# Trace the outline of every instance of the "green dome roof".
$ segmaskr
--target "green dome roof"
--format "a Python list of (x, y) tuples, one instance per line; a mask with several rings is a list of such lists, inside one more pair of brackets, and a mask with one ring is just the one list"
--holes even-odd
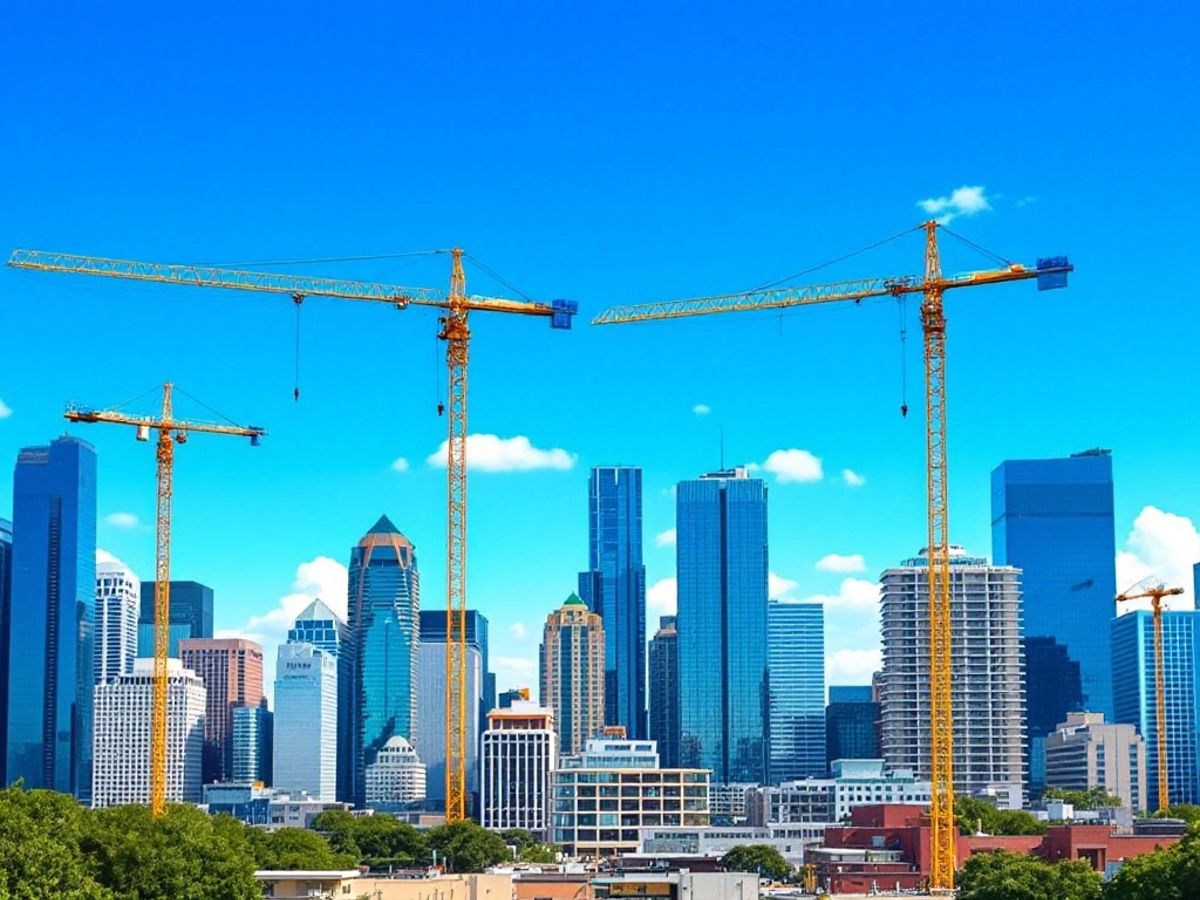
[(564, 607), (573, 606), (581, 606), (586, 607), (586, 603), (575, 593), (572, 593), (566, 600), (563, 605)]

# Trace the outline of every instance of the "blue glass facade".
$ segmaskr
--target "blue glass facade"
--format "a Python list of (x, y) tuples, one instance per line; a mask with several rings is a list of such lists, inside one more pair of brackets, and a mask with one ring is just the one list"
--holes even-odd
[(769, 779), (773, 783), (819, 776), (826, 774), (824, 644), (824, 610), (822, 604), (771, 600), (768, 606), (769, 749)]
[[(179, 641), (185, 639), (213, 637), (213, 619), (214, 597), (212, 588), (193, 581), (171, 581), (170, 586), (169, 642), (168, 655), (173, 658), (179, 658)], [(154, 652), (154, 619), (155, 583), (151, 581), (142, 581), (140, 591), (140, 605), (138, 623), (138, 656), (144, 658), (152, 657)]]
[(7, 779), (23, 778), (26, 788), (47, 788), (90, 800), (92, 741), (93, 644), (92, 637), (95, 589), (96, 491), (97, 460), (93, 447), (77, 438), (61, 437), (48, 446), (21, 449), (15, 470), (9, 665), (5, 680), (8, 694)]
[(883, 759), (879, 739), (880, 705), (873, 700), (873, 692), (871, 686), (829, 686), (829, 703), (825, 711), (826, 735), (826, 754), (829, 765), (839, 759)]
[(629, 739), (646, 739), (645, 679), (646, 675), (645, 578), (642, 551), (642, 470), (635, 467), (594, 467), (589, 480), (589, 570), (579, 575), (579, 594), (591, 610), (599, 614), (604, 622), (605, 638), (605, 722), (609, 725), (625, 725)]
[[(994, 563), (1023, 569), (1023, 633), (1033, 654), (1026, 668), (1026, 693), (1029, 700), (1028, 739), (1044, 737), (1077, 706), (1112, 717), (1111, 635), (1108, 625), (1115, 613), (1115, 551), (1112, 462), (1109, 452), (1096, 450), (1061, 459), (1004, 461), (992, 473), (992, 530)], [(1079, 694), (1075, 692), (1073, 670), (1047, 641), (1054, 641), (1079, 670)], [(1044, 640), (1032, 647), (1028, 642), (1035, 638)]]
[(371, 763), (389, 738), (399, 735), (413, 742), (417, 717), (417, 675), (419, 635), (419, 577), (414, 545), (383, 515), (352, 551), (349, 569), (348, 596), (348, 624), (354, 646), (354, 730), (350, 762), (355, 804), (365, 804), (365, 766)]
[(334, 658), (337, 664), (337, 768), (336, 799), (341, 802), (353, 802), (354, 793), (352, 755), (354, 744), (354, 655), (348, 626), (325, 603), (318, 599), (300, 612), (288, 633), (287, 644), (310, 644)]
[[(1200, 611), (1163, 612), (1163, 650), (1169, 799), (1171, 804), (1200, 804)], [(1114, 690), (1115, 722), (1135, 725), (1146, 743), (1148, 806), (1155, 809), (1157, 798), (1158, 758), (1155, 695), (1153, 620), (1149, 611), (1135, 611), (1111, 620), (1113, 656), (1112, 667)]]
[(767, 749), (768, 701), (767, 644), (768, 558), (767, 535), (767, 488), (762, 480), (749, 478), (743, 469), (715, 473), (677, 484), (677, 541), (679, 684), (680, 691), (681, 765), (711, 769), (714, 783), (750, 782), (765, 783), (768, 771)]
[[(0, 518), (0, 675), (8, 678), (9, 642), (9, 619), (11, 602), (12, 546), (12, 527), (10, 522)], [(7, 687), (0, 687), (0, 784), (9, 784), (6, 774), (7, 761), (5, 749), (7, 745)]]
[(675, 616), (662, 616), (658, 630), (650, 642), (648, 656), (649, 678), (649, 695), (648, 722), (649, 738), (657, 742), (661, 762), (664, 767), (679, 767), (680, 711), (678, 649), (678, 635)]
[[(497, 706), (495, 674), (489, 671), (488, 640), (488, 619), (477, 610), (467, 610), (465, 612), (465, 639), (468, 646), (474, 647), (481, 653), (483, 672), (482, 697), (480, 705), (480, 733), (487, 729), (486, 714)], [(444, 610), (422, 610), (420, 614), (420, 631), (422, 642), (446, 643), (446, 614)]]

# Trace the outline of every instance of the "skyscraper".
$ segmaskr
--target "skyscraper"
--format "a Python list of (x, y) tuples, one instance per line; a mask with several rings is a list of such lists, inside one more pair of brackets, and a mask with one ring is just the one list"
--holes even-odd
[(649, 738), (657, 742), (662, 764), (667, 767), (678, 767), (679, 761), (680, 711), (678, 657), (678, 636), (675, 616), (661, 616), (659, 628), (650, 642), (649, 651)]
[(571, 594), (560, 608), (547, 617), (540, 653), (541, 685), (541, 700), (553, 713), (560, 752), (565, 754), (579, 752), (590, 737), (597, 734), (604, 724), (604, 648), (605, 636), (601, 616), (589, 610), (577, 594)]
[(273, 782), (273, 715), (268, 708), (265, 700), (257, 706), (235, 706), (231, 713), (231, 780), (239, 782), (261, 782), (270, 786)]
[[(968, 792), (991, 788), (1006, 795), (1003, 804), (1018, 809), (1023, 799), (1024, 767), (1025, 684), (1020, 619), (1020, 571), (1011, 567), (989, 565), (986, 559), (968, 556), (960, 546), (950, 548), (951, 657), (955, 661), (951, 700), (954, 729), (954, 781), (957, 790)], [(888, 768), (914, 769), (919, 779), (930, 777), (928, 562), (924, 553), (882, 573), (881, 625), (883, 649), (882, 692), (882, 751)]]
[(263, 700), (263, 649), (258, 643), (241, 639), (187, 639), (180, 642), (180, 652), (184, 668), (192, 670), (200, 677), (206, 688), (206, 702), (203, 782), (208, 783), (231, 780), (232, 776), (232, 718), (234, 708), (240, 706), (259, 706)]
[(824, 609), (822, 604), (779, 600), (768, 602), (769, 738), (770, 749), (769, 780), (773, 783), (822, 776), (827, 773), (826, 754), (824, 648)]
[(91, 800), (94, 600), (95, 594), (96, 456), (92, 446), (76, 438), (62, 436), (46, 446), (21, 449), (15, 469), (9, 664), (5, 679), (8, 695), (7, 778), (22, 778), (27, 788), (45, 788), (73, 794), (84, 802)]
[(94, 673), (96, 684), (115, 679), (119, 675), (131, 672), (137, 651), (139, 584), (128, 567), (118, 562), (102, 562), (97, 564), (96, 589)]
[[(467, 609), (465, 613), (465, 641), (468, 646), (476, 648), (481, 656), (482, 678), (478, 702), (479, 712), (476, 734), (480, 734), (486, 726), (487, 713), (497, 705), (495, 674), (489, 671), (488, 639), (489, 629), (488, 619), (477, 610)], [(420, 629), (421, 643), (439, 643), (444, 645), (446, 641), (446, 613), (444, 609), (420, 611)], [(430, 761), (422, 755), (425, 764)], [(469, 697), (476, 695), (470, 692)]]
[[(352, 802), (354, 797), (352, 754), (354, 745), (355, 717), (354, 655), (351, 635), (347, 624), (323, 601), (316, 599), (298, 615), (286, 638), (289, 644), (309, 644), (319, 649), (334, 660), (336, 668), (336, 739), (331, 750), (336, 755), (336, 801)], [(334, 795), (323, 795), (321, 799), (334, 799)], [(276, 712), (277, 718), (279, 713), (277, 699)]]
[(681, 732), (680, 763), (686, 767), (711, 769), (714, 783), (765, 782), (767, 775), (768, 680), (767, 673), (767, 611), (768, 589), (767, 492), (763, 480), (750, 478), (744, 467), (705, 475), (696, 480), (680, 482), (677, 488), (677, 539), (679, 680)]
[(829, 703), (825, 711), (826, 733), (826, 754), (830, 767), (836, 760), (849, 759), (882, 759), (878, 738), (878, 725), (880, 717), (880, 704), (874, 701), (872, 686), (829, 686)]
[[(12, 558), (12, 525), (8, 520), (0, 519), (0, 674), (7, 680), (9, 671), (8, 667), (9, 655), (9, 621), (11, 602)], [(0, 784), (9, 784), (6, 777), (7, 761), (7, 714), (8, 692), (6, 686), (0, 686)]]
[(1073, 711), (1086, 710), (1113, 715), (1109, 622), (1115, 614), (1115, 551), (1112, 462), (1109, 450), (1091, 450), (1061, 459), (1003, 461), (992, 473), (992, 538), (994, 563), (1022, 569), (1024, 635), (1026, 644), (1027, 735), (1030, 745), (1031, 787), (1039, 787), (1045, 738)]
[(508, 707), (489, 712), (488, 725), (481, 738), (481, 789), (480, 820), (483, 827), (499, 831), (511, 828), (526, 829), (545, 841), (549, 836), (551, 800), (551, 772), (557, 765), (557, 738), (553, 724), (553, 715), (549, 710), (519, 698)]
[(645, 678), (646, 674), (645, 575), (642, 553), (642, 470), (636, 467), (594, 467), (589, 480), (589, 570), (579, 575), (579, 594), (590, 609), (601, 616), (605, 631), (605, 724), (625, 726), (629, 739), (643, 739), (646, 735)]
[[(1200, 804), (1200, 610), (1165, 611), (1162, 615), (1162, 627), (1168, 793), (1171, 804)], [(1153, 617), (1149, 611), (1138, 610), (1111, 620), (1115, 722), (1135, 725), (1145, 742), (1148, 798), (1145, 806), (1150, 809), (1157, 809), (1159, 756), (1155, 692)]]
[(309, 643), (291, 642), (279, 646), (275, 686), (275, 729), (273, 749), (273, 785), (285, 791), (306, 792), (318, 800), (329, 801), (334, 800), (338, 787), (338, 663), (333, 655)]
[(416, 738), (419, 628), (419, 574), (414, 546), (385, 515), (381, 517), (351, 552), (348, 587), (348, 623), (354, 650), (354, 722), (351, 760), (355, 804), (365, 803), (365, 768), (392, 736), (405, 736), (410, 742)]
[[(168, 656), (174, 658), (179, 657), (179, 642), (184, 639), (213, 638), (213, 589), (194, 581), (170, 581), (169, 637)], [(138, 621), (138, 657), (152, 658), (154, 654), (154, 631), (155, 581), (142, 581), (140, 589), (141, 606)]]

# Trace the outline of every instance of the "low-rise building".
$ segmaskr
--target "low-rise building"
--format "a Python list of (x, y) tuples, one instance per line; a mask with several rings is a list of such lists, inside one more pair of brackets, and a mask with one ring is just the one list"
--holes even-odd
[(720, 858), (737, 846), (764, 845), (775, 848), (791, 866), (798, 867), (805, 862), (805, 848), (819, 843), (823, 838), (825, 823), (796, 828), (789, 826), (757, 827), (744, 825), (738, 826), (676, 827), (659, 826), (640, 829), (637, 857), (645, 858), (684, 857)]
[(756, 783), (724, 783), (726, 784), (710, 784), (710, 820), (716, 825), (734, 825), (746, 823), (748, 815), (748, 806), (754, 791), (760, 786)]
[(889, 803), (929, 804), (931, 797), (930, 782), (916, 779), (911, 769), (884, 770), (884, 760), (837, 760), (832, 763), (833, 778), (786, 782), (777, 787), (761, 787), (753, 792), (748, 802), (749, 823), (764, 826), (772, 823), (836, 823), (842, 821), (855, 807), (872, 804)]
[(333, 810), (351, 811), (352, 804), (321, 800), (301, 792), (291, 793), (266, 787), (256, 782), (221, 782), (203, 786), (203, 806), (210, 815), (227, 814), (246, 824), (273, 830), (280, 828), (308, 828), (319, 813)]
[(722, 872), (694, 872), (683, 869), (669, 872), (637, 871), (592, 879), (592, 887), (596, 900), (614, 898), (659, 898), (663, 900), (758, 900), (760, 884), (758, 873)]
[(366, 766), (365, 780), (366, 786), (366, 803), (370, 806), (384, 808), (394, 805), (401, 806), (422, 801), (426, 796), (426, 769), (413, 746), (403, 736), (392, 736), (381, 749), (372, 763)]
[(263, 895), (277, 900), (309, 900), (315, 898), (369, 898), (373, 900), (512, 900), (512, 877), (505, 874), (484, 874), (434, 875), (426, 877), (376, 877), (365, 874), (356, 869), (345, 870), (291, 870), (283, 871), (261, 870), (255, 872), (255, 877), (263, 888)]

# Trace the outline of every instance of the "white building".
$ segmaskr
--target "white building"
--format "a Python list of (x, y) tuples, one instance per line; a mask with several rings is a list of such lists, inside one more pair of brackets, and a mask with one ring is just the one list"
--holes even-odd
[[(418, 722), (414, 746), (426, 770), (426, 794), (431, 801), (444, 801), (446, 769), (446, 644), (444, 640), (426, 640), (423, 633), (419, 649), (418, 676)], [(466, 676), (466, 787), (469, 795), (478, 792), (479, 712), (482, 708), (483, 672), (482, 654), (476, 645), (467, 644), (465, 664)]]
[(1072, 712), (1046, 740), (1046, 786), (1085, 791), (1094, 786), (1101, 787), (1110, 794), (1119, 797), (1126, 808), (1135, 811), (1147, 809), (1147, 790), (1146, 747), (1133, 724), (1105, 724), (1103, 713)]
[(759, 785), (755, 783), (733, 783), (717, 784), (710, 784), (710, 814), (714, 823), (737, 825), (747, 821), (748, 800), (752, 799)]
[[(136, 659), (131, 672), (94, 687), (93, 768), (93, 807), (149, 803), (150, 786), (151, 732), (153, 697), (153, 659)], [(202, 765), (206, 691), (200, 678), (176, 659), (168, 659), (168, 678), (166, 797), (168, 802), (199, 803), (202, 791)]]
[(426, 769), (412, 745), (403, 736), (392, 736), (379, 751), (374, 762), (366, 766), (366, 803), (370, 806), (375, 806), (413, 803), (424, 800), (426, 796)]
[[(953, 675), (951, 698), (954, 729), (954, 779), (956, 791), (966, 794), (986, 793), (1004, 799), (1006, 806), (1021, 808), (1025, 778), (1025, 683), (1021, 620), (1021, 572), (1013, 567), (989, 565), (986, 559), (968, 556), (960, 546), (951, 548), (951, 652)], [(883, 653), (881, 692), (882, 752), (888, 767), (912, 770), (922, 779), (930, 777), (931, 758), (929, 687), (928, 557), (922, 554), (882, 573), (881, 622)]]
[(123, 564), (115, 561), (96, 563), (96, 586), (94, 674), (96, 684), (114, 680), (117, 676), (130, 673), (137, 653), (140, 594), (140, 583), (132, 571)]
[(825, 824), (809, 826), (806, 834), (782, 833), (782, 826), (756, 827), (747, 825), (695, 827), (652, 827), (640, 829), (638, 857), (669, 856), (698, 856), (718, 859), (736, 847), (752, 845), (765, 845), (776, 849), (791, 866), (798, 867), (804, 863), (805, 848), (822, 842)]
[(551, 788), (551, 773), (557, 764), (557, 739), (551, 711), (528, 701), (514, 701), (511, 707), (493, 710), (488, 715), (488, 726), (481, 739), (481, 823), (483, 827), (499, 831), (511, 828), (525, 829), (542, 838), (548, 837)]
[(916, 779), (911, 769), (885, 770), (883, 760), (838, 760), (833, 763), (833, 777), (786, 782), (776, 787), (761, 787), (755, 790), (748, 801), (748, 818), (752, 824), (762, 827), (786, 823), (839, 823), (857, 806), (879, 804), (929, 804), (931, 797), (930, 782)]
[(273, 747), (272, 784), (287, 791), (304, 792), (319, 801), (336, 800), (338, 739), (338, 665), (335, 657), (307, 643), (287, 643), (279, 646), (275, 685), (275, 707), (273, 727)]

